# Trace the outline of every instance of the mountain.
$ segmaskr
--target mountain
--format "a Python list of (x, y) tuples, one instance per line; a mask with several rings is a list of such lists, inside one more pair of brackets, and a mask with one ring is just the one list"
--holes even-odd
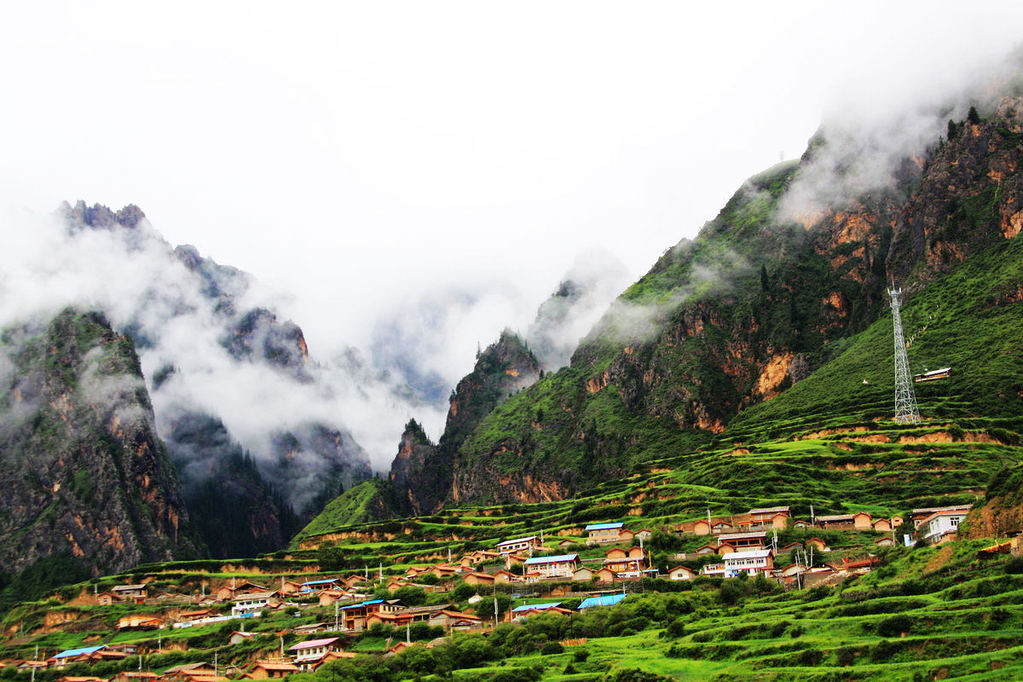
[(80, 202), (60, 211), (67, 228), (65, 247), (84, 252), (98, 251), (113, 264), (112, 282), (98, 299), (117, 328), (130, 336), (138, 349), (155, 407), (157, 428), (184, 485), (186, 501), (213, 556), (244, 555), (281, 548), (298, 526), (297, 518), (309, 518), (338, 493), (371, 475), (367, 454), (329, 406), (332, 399), (373, 379), (312, 361), (301, 327), (283, 319), (255, 293), (255, 280), (246, 273), (203, 257), (191, 246), (172, 247), (154, 230), (138, 207), (132, 206), (116, 211)]
[[(945, 137), (933, 140), (921, 156), (897, 160), (887, 184), (846, 198), (824, 209), (793, 211), (792, 198), (814, 181), (815, 169), (833, 152), (825, 132), (816, 136), (800, 162), (782, 164), (748, 180), (694, 241), (684, 240), (664, 254), (645, 276), (625, 290), (577, 348), (570, 366), (546, 377), (497, 407), (467, 436), (455, 455), (452, 498), (462, 503), (561, 499), (600, 481), (626, 474), (639, 464), (709, 444), (727, 435), (732, 424), (747, 426), (749, 408), (778, 398), (843, 355), (850, 340), (887, 314), (886, 287), (895, 279), (911, 299), (969, 259), (994, 250), (993, 258), (1007, 258), (1003, 247), (1018, 234), (1023, 217), (1021, 124), (1023, 101), (1009, 96), (989, 108), (986, 119), (973, 111), (966, 120), (952, 121)], [(984, 372), (1005, 398), (997, 413), (1018, 409), (1019, 368), (1009, 362), (1000, 378)], [(977, 394), (961, 393), (963, 414), (977, 414), (991, 406)], [(990, 307), (984, 298), (995, 293), (975, 286), (959, 293), (962, 301)], [(944, 318), (943, 334), (968, 333), (967, 318)], [(914, 319), (918, 345), (939, 335), (927, 322)], [(884, 371), (868, 373), (880, 399), (891, 384)], [(1020, 330), (1010, 326), (987, 343), (1000, 348)], [(1013, 284), (999, 298), (1013, 302)], [(927, 360), (943, 363), (958, 352)]]
[(535, 382), (542, 372), (539, 361), (522, 340), (506, 329), (496, 342), (478, 352), (473, 371), (461, 379), (451, 394), (448, 413), (444, 431), (436, 444), (430, 440), (418, 422), (410, 420), (405, 427), (387, 481), (372, 480), (350, 489), (331, 502), (301, 531), (300, 538), (329, 528), (380, 519), (433, 514), (447, 501), (453, 499), (453, 465), (455, 454), (466, 438), (495, 407)]
[(66, 579), (82, 568), (93, 575), (127, 570), (143, 562), (195, 558), (203, 547), (194, 535), (177, 477), (155, 429), (155, 419), (131, 340), (112, 330), (103, 315), (67, 309), (43, 326), (25, 325), (5, 330), (0, 340), (4, 387), (0, 401), (0, 570), (17, 574), (62, 556)]

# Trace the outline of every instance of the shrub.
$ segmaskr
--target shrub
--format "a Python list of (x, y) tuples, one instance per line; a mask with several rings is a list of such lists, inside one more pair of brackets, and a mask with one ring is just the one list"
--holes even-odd
[(877, 632), (880, 637), (898, 637), (905, 633), (911, 632), (913, 624), (913, 619), (906, 615), (901, 614), (884, 619), (877, 624)]
[(564, 647), (559, 642), (549, 641), (542, 646), (540, 652), (543, 655), (549, 655), (560, 654), (564, 652)]

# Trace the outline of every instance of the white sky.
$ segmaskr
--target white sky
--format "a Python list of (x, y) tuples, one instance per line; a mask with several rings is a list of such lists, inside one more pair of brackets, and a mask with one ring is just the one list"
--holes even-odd
[(0, 12), (0, 203), (49, 212), (63, 199), (110, 205), (138, 204), (171, 243), (194, 243), (202, 254), (246, 270), (292, 296), (284, 308), (304, 329), (314, 354), (342, 341), (365, 345), (372, 321), (399, 301), (446, 289), (488, 290), (488, 311), (460, 326), (448, 346), (465, 363), (449, 376), (470, 369), (477, 341), (490, 342), (505, 324), (524, 330), (539, 304), (582, 250), (600, 246), (618, 255), (637, 277), (666, 249), (710, 219), (747, 176), (800, 153), (826, 111), (881, 109), (919, 89), (947, 86), (972, 66), (1006, 52), (1023, 37), (1023, 3), (956, 2), (832, 2), (627, 3), (575, 2), (284, 2), (276, 3), (4, 2)]

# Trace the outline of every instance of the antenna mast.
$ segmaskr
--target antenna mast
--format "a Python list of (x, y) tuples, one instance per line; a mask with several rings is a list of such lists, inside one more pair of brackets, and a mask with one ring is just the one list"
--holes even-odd
[(894, 283), (888, 291), (890, 296), (893, 319), (895, 360), (895, 423), (915, 423), (920, 421), (920, 416), (909, 372), (909, 366), (902, 326), (900, 312), (902, 289), (894, 289)]

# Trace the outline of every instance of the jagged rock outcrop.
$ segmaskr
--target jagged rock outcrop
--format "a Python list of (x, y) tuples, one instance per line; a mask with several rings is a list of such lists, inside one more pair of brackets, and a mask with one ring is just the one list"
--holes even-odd
[(402, 494), (408, 510), (412, 510), (416, 514), (426, 514), (434, 512), (450, 484), (450, 469), (437, 459), (438, 446), (430, 441), (420, 425), (414, 420), (410, 420), (406, 426), (399, 443), (398, 452), (392, 462), (389, 477), (394, 489)]
[(29, 326), (4, 331), (0, 348), (4, 362), (0, 378), (4, 382), (0, 410), (0, 569), (11, 572), (21, 571), (45, 557), (65, 553), (95, 574), (123, 571), (143, 562), (195, 557), (198, 552), (176, 475), (156, 434), (154, 415), (131, 340), (111, 330), (103, 315), (67, 309), (40, 330)]

